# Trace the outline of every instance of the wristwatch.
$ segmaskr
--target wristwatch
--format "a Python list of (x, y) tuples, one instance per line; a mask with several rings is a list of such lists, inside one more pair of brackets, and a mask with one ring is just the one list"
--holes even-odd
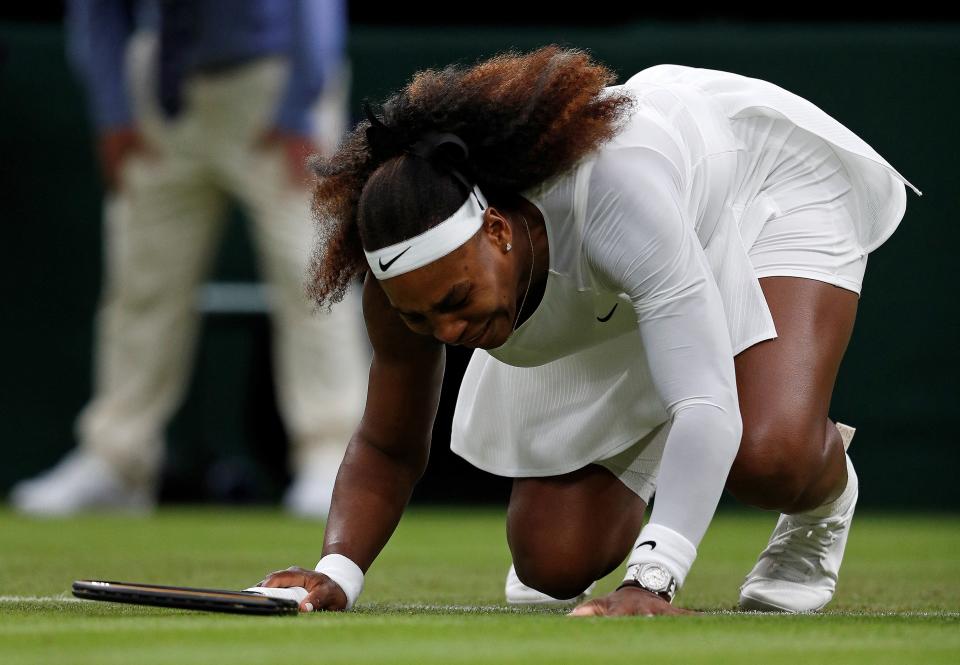
[(656, 563), (645, 563), (632, 567), (632, 580), (629, 576), (617, 589), (627, 586), (636, 586), (656, 594), (660, 596), (669, 603), (671, 603), (677, 590), (677, 584), (675, 579), (668, 570)]

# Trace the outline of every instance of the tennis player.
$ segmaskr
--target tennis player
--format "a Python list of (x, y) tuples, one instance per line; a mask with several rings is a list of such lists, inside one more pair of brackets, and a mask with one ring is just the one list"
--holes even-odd
[[(742, 609), (816, 611), (832, 599), (857, 497), (857, 476), (845, 451), (854, 430), (836, 425), (827, 415), (835, 378), (852, 330), (868, 255), (894, 231), (905, 212), (905, 179), (866, 143), (810, 102), (768, 82), (724, 72), (673, 65), (656, 65), (615, 86), (613, 73), (580, 50), (548, 46), (528, 54), (506, 53), (471, 67), (423, 71), (355, 129), (333, 157), (319, 163), (314, 202), (321, 233), (312, 273), (312, 293), (321, 305), (339, 300), (352, 280), (364, 276), (365, 323), (374, 350), (366, 409), (339, 472), (321, 560), (314, 571), (295, 568), (269, 575), (264, 586), (305, 586), (304, 611), (350, 609), (361, 591), (365, 572), (390, 537), (427, 462), (447, 343), (475, 349), (456, 402), (452, 449), (483, 470), (514, 478), (506, 531), (513, 560), (507, 583), (508, 601), (573, 599), (627, 559), (625, 581), (615, 592), (577, 606), (575, 615), (677, 614), (672, 597), (682, 587), (724, 487), (745, 504), (781, 512), (769, 544), (739, 590)], [(644, 527), (644, 511), (655, 490), (657, 501)]]

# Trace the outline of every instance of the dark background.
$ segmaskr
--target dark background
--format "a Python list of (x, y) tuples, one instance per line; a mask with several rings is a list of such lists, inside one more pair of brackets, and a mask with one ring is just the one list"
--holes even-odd
[[(862, 506), (959, 508), (957, 432), (958, 318), (953, 302), (958, 192), (955, 158), (960, 137), (956, 119), (960, 98), (960, 27), (944, 9), (938, 14), (898, 7), (864, 22), (860, 16), (839, 14), (825, 19), (773, 13), (737, 14), (704, 11), (604, 12), (602, 19), (553, 13), (547, 28), (541, 11), (514, 12), (509, 3), (482, 3), (473, 15), (452, 16), (450, 5), (419, 2), (415, 12), (352, 2), (350, 50), (354, 74), (351, 109), (357, 112), (361, 98), (380, 99), (405, 83), (415, 70), (456, 61), (466, 64), (508, 48), (529, 50), (549, 42), (586, 48), (625, 79), (646, 66), (667, 62), (729, 71), (769, 80), (810, 100), (854, 130), (925, 194), (921, 199), (908, 189), (907, 213), (899, 230), (869, 261), (856, 329), (839, 378), (831, 413), (860, 429), (852, 453), (860, 471)], [(72, 420), (90, 395), (92, 323), (100, 281), (100, 192), (82, 96), (65, 63), (60, 2), (0, 12), (0, 210), (4, 315), (0, 338), (4, 359), (0, 398), (0, 493), (18, 479), (48, 467), (73, 445)], [(274, 403), (269, 353), (269, 327), (263, 314), (209, 314), (189, 394), (170, 429), (170, 453), (164, 480), (163, 497), (174, 500), (275, 500), (287, 478), (282, 456), (285, 440)], [(449, 418), (459, 376), (469, 356), (452, 348), (429, 472), (414, 496), (420, 501), (503, 500), (510, 482), (478, 472), (448, 451)], [(241, 217), (235, 214), (212, 278), (222, 281), (254, 281), (253, 259)]]
[[(894, 23), (953, 20), (958, 13), (946, 3), (877, 4), (865, 12), (862, 6), (817, 6), (813, 2), (802, 8), (768, 3), (741, 3), (737, 6), (720, 6), (716, 3), (687, 2), (670, 4), (647, 3), (636, 7), (609, 4), (592, 13), (564, 8), (558, 3), (517, 2), (513, 0), (487, 0), (472, 6), (439, 0), (419, 0), (414, 3), (375, 3), (359, 0), (347, 0), (351, 22), (356, 25), (495, 25), (500, 26), (515, 25), (538, 26), (549, 25), (620, 25), (633, 21), (664, 20), (689, 23), (790, 21), (810, 23), (843, 22), (890, 22)], [(10, 2), (0, 12), (0, 20), (58, 23), (63, 15), (64, 2), (60, 0), (38, 0), (34, 2)]]

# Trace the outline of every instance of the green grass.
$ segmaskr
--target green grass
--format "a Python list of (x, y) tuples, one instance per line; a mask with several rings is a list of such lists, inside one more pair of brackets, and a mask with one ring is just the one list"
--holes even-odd
[[(354, 613), (268, 618), (209, 614), (72, 600), (68, 592), (72, 579), (93, 578), (230, 588), (250, 586), (269, 570), (293, 564), (313, 566), (318, 556), (323, 528), (316, 523), (294, 520), (274, 511), (184, 509), (164, 511), (150, 519), (92, 517), (70, 520), (33, 521), (0, 511), (0, 663), (19, 663), (371, 663), (640, 663), (805, 663), (960, 663), (960, 517), (859, 514), (853, 528), (837, 596), (826, 612), (807, 616), (774, 616), (733, 613), (738, 585), (765, 543), (773, 524), (772, 516), (756, 513), (722, 513), (713, 524), (677, 604), (705, 611), (700, 616), (675, 618), (571, 619), (561, 610), (517, 610), (502, 603), (502, 584), (509, 561), (502, 512), (487, 510), (412, 510), (368, 576), (366, 589)], [(615, 587), (620, 571), (599, 584), (600, 593)]]

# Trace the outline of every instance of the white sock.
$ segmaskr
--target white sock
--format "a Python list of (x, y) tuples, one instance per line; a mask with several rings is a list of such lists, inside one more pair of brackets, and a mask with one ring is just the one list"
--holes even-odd
[(845, 455), (848, 480), (845, 488), (839, 497), (814, 509), (805, 512), (800, 514), (807, 516), (823, 518), (839, 515), (847, 511), (857, 495), (858, 489), (858, 478), (851, 461), (848, 455)]

